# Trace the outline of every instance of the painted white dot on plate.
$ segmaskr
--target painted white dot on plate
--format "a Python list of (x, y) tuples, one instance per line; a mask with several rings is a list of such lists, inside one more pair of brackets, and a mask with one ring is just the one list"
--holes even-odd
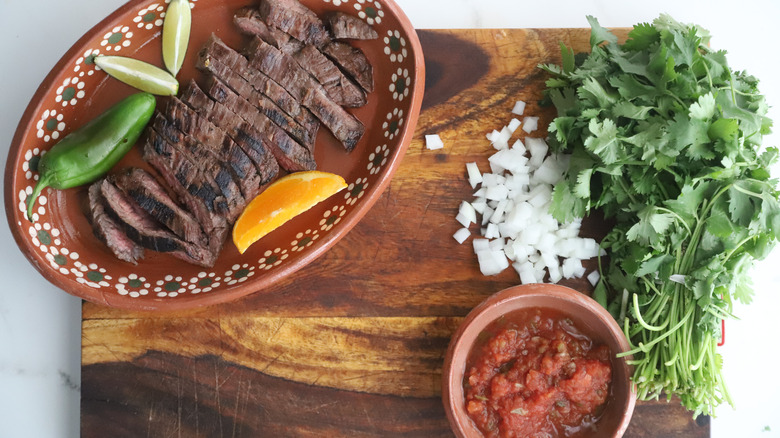
[(133, 291), (129, 293), (130, 296), (134, 298), (137, 298), (139, 295), (139, 293), (135, 291)]

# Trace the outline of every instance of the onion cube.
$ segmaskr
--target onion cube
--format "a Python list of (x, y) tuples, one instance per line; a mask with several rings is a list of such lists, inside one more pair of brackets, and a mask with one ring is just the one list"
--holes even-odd
[(456, 221), (460, 223), (463, 227), (468, 227), (471, 222), (469, 217), (468, 217), (462, 213), (459, 212), (456, 216)]
[(592, 272), (588, 274), (587, 279), (591, 285), (595, 287), (599, 281), (600, 279), (600, 275), (598, 271), (592, 271)]
[(444, 146), (443, 142), (439, 136), (440, 135), (426, 135), (425, 137), (426, 143), (426, 147), (430, 150), (435, 150), (442, 149)]
[(490, 240), (488, 245), (490, 249), (494, 251), (503, 250), (505, 243), (504, 239), (495, 238), (497, 239)]
[(471, 204), (465, 201), (460, 204), (459, 213), (464, 215), (465, 218), (471, 223), (476, 223), (477, 219), (475, 210)]
[(525, 146), (521, 140), (519, 139), (518, 138), (512, 146), (512, 150), (517, 150), (523, 153), (524, 154), (527, 150)]
[(508, 195), (508, 189), (503, 185), (496, 185), (488, 188), (485, 197), (490, 200), (498, 200), (498, 201), (506, 199)]
[(460, 228), (453, 236), (453, 238), (460, 244), (461, 244), (470, 236), (470, 232), (468, 228)]
[(493, 130), (492, 132), (486, 135), (486, 138), (492, 143), (496, 141), (499, 138), (500, 132), (496, 130)]
[(489, 243), (489, 239), (482, 239), (478, 238), (473, 240), (473, 246), (475, 253), (482, 251), (485, 251), (490, 249)]
[(512, 133), (514, 133), (521, 124), (521, 121), (516, 118), (513, 118), (507, 126), (507, 129)]
[(514, 106), (511, 112), (514, 114), (519, 115), (523, 115), (526, 104), (524, 101), (517, 101)]
[(505, 199), (499, 202), (489, 220), (492, 224), (497, 224), (502, 221), (505, 212), (509, 201)]
[(560, 266), (556, 264), (556, 265), (552, 266), (548, 266), (549, 278), (550, 282), (553, 283), (558, 283), (563, 277), (561, 271)]
[(504, 250), (489, 250), (487, 251), (481, 251), (477, 253), (480, 270), (483, 275), (490, 276), (498, 274), (509, 266), (509, 263), (503, 251)]
[(526, 133), (530, 133), (536, 130), (538, 126), (538, 123), (539, 117), (534, 117), (526, 116), (523, 120), (523, 128), (522, 128)]
[(466, 164), (466, 168), (468, 175), (469, 183), (471, 184), (472, 188), (476, 188), (477, 185), (483, 181), (482, 175), (478, 168), (476, 162), (471, 162)]
[(486, 205), (483, 215), (481, 225), (484, 226), (489, 222), (489, 220), (493, 213), (493, 209), (491, 207), (487, 206)]
[(562, 267), (562, 273), (564, 277), (568, 279), (575, 278), (579, 278), (583, 276), (586, 269), (582, 266), (581, 259), (575, 258), (568, 258), (564, 260)]
[(477, 198), (479, 199), (471, 203), (472, 207), (476, 212), (480, 214), (484, 214), (485, 208), (487, 205), (484, 198)]
[(488, 222), (486, 231), (484, 237), (488, 239), (492, 239), (501, 237), (499, 232), (498, 227), (495, 223), (489, 223)]
[(487, 190), (486, 187), (483, 187), (474, 192), (473, 196), (479, 198), (484, 198), (486, 194)]
[(525, 144), (530, 153), (531, 157), (528, 163), (528, 165), (534, 169), (538, 168), (542, 163), (549, 149), (547, 144), (544, 139), (538, 138), (532, 138), (526, 137)]

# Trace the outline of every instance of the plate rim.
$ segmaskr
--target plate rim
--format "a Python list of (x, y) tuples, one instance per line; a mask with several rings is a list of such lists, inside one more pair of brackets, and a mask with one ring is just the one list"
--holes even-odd
[(293, 262), (285, 264), (264, 277), (263, 286), (258, 286), (248, 282), (211, 294), (187, 295), (172, 299), (152, 297), (148, 299), (138, 299), (91, 288), (80, 283), (65, 289), (61, 276), (42, 264), (23, 235), (21, 227), (17, 223), (21, 216), (15, 204), (13, 184), (20, 170), (16, 165), (22, 152), (22, 140), (34, 116), (41, 108), (45, 96), (58, 84), (53, 81), (70, 59), (76, 55), (91, 38), (110, 23), (133, 11), (141, 4), (150, 0), (132, 0), (119, 7), (88, 30), (61, 56), (42, 81), (31, 98), (18, 123), (10, 144), (4, 171), (4, 199), (7, 222), (16, 245), (27, 260), (48, 282), (67, 293), (87, 301), (118, 309), (142, 311), (175, 311), (199, 308), (236, 301), (241, 298), (270, 288), (318, 258), (334, 246), (357, 225), (383, 194), (401, 163), (410, 145), (421, 110), (425, 85), (425, 69), (424, 56), (418, 35), (410, 20), (394, 0), (383, 0), (384, 6), (397, 17), (400, 27), (405, 33), (411, 48), (415, 81), (410, 98), (410, 109), (407, 121), (402, 128), (397, 149), (383, 170), (384, 176), (368, 189), (365, 197), (343, 221), (339, 232), (327, 234), (318, 246)]

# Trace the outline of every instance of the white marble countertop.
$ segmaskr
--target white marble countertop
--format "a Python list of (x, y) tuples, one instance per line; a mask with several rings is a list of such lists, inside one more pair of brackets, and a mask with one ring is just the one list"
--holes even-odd
[[(0, 437), (75, 437), (79, 435), (80, 332), (80, 301), (49, 284), (31, 266), (16, 247), (6, 224), (0, 225), (0, 276), (3, 280), (0, 295)], [(773, 107), (769, 116), (780, 124), (780, 59), (777, 55), (777, 21), (780, 16), (780, 2), (771, 0), (709, 1), (659, 0), (641, 3), (622, 0), (561, 0), (553, 3), (510, 0), (398, 0), (416, 28), (588, 27), (584, 15), (595, 15), (604, 26), (620, 27), (651, 20), (660, 13), (667, 12), (680, 21), (696, 23), (712, 31), (712, 48), (728, 50), (731, 67), (749, 72), (762, 80), (761, 89)], [(726, 375), (737, 409), (722, 406), (712, 423), (712, 437), (759, 437), (780, 436), (780, 379), (769, 380), (780, 357), (774, 338), (776, 313), (780, 306), (780, 274), (775, 267), (780, 265), (780, 249), (756, 266), (753, 279), (757, 294), (753, 305), (739, 307), (736, 313), (742, 320), (727, 322), (725, 346), (720, 350), (724, 356)], [(52, 1), (0, 0), (0, 97), (0, 155), (4, 165), (12, 136), (24, 109), (40, 83), (53, 65), (83, 33), (122, 4), (124, 0), (79, 0), (75, 2)], [(766, 144), (780, 145), (780, 134), (766, 138)], [(780, 169), (775, 168), (773, 175), (780, 175)]]

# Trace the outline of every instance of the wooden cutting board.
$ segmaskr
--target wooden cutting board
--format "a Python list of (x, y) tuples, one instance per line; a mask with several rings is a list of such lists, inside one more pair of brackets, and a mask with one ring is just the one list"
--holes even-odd
[[(546, 76), (535, 67), (541, 62), (560, 62), (559, 40), (578, 51), (588, 50), (588, 29), (540, 29), (536, 30), (443, 30), (419, 32), (426, 58), (426, 94), (414, 141), (393, 181), (371, 212), (337, 245), (324, 256), (270, 290), (261, 291), (235, 303), (178, 313), (133, 313), (83, 304), (81, 429), (83, 437), (181, 436), (186, 437), (366, 436), (452, 436), (440, 399), (442, 360), (450, 338), (465, 314), (488, 295), (520, 282), (512, 269), (489, 279), (480, 274), (470, 244), (459, 245), (450, 237), (460, 227), (454, 219), (459, 203), (473, 192), (465, 179), (465, 162), (476, 161), (486, 170), (491, 148), (484, 135), (507, 124), (515, 100), (528, 101), (526, 114), (542, 116), (543, 127), (553, 114), (537, 105)], [(675, 402), (644, 402), (638, 404), (627, 437), (709, 437), (709, 419), (701, 416), (697, 422)], [(446, 145), (442, 151), (425, 150), (424, 135), (438, 133)], [(606, 232), (602, 221), (590, 220), (584, 224), (584, 234), (597, 238)], [(562, 283), (589, 294), (591, 286), (583, 280)]]

